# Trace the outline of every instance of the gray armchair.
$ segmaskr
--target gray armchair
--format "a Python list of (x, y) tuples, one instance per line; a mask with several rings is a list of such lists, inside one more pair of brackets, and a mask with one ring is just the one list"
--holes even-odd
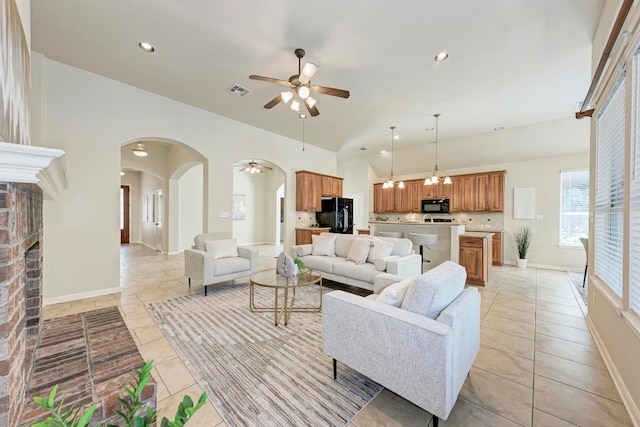
[(389, 290), (404, 295), (400, 307), (381, 302), (376, 294), (366, 298), (341, 291), (332, 291), (323, 296), (323, 352), (333, 358), (334, 379), (337, 374), (337, 361), (341, 362), (434, 415), (433, 427), (437, 426), (438, 418), (447, 419), (479, 350), (480, 334), (480, 296), (476, 288), (464, 288), (466, 273), (464, 268), (452, 262), (448, 261), (416, 278), (406, 278), (402, 282), (388, 286)]
[[(185, 274), (188, 278), (189, 286), (191, 286), (191, 280), (202, 283), (205, 289), (205, 295), (207, 295), (207, 286), (233, 280), (237, 278), (250, 276), (258, 270), (258, 252), (256, 248), (235, 247), (235, 241), (231, 240), (231, 232), (215, 232), (196, 235), (194, 239), (195, 245), (190, 249), (185, 249)], [(210, 250), (206, 250), (208, 245)], [(224, 257), (221, 252), (225, 252)]]

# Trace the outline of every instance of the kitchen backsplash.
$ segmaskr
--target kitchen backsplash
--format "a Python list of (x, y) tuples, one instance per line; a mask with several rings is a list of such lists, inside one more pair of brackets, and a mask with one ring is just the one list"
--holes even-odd
[(315, 212), (311, 212), (297, 211), (296, 214), (296, 218), (295, 227), (300, 228), (310, 227), (316, 223), (316, 216)]
[[(502, 231), (504, 228), (504, 213), (454, 213), (452, 214), (432, 214), (432, 218), (447, 218), (451, 219), (455, 222), (465, 224), (468, 230), (474, 230), (483, 231), (487, 230), (496, 231)], [(399, 213), (389, 213), (383, 214), (370, 212), (369, 217), (369, 221), (379, 221), (422, 220), (424, 214), (415, 213), (411, 214)]]

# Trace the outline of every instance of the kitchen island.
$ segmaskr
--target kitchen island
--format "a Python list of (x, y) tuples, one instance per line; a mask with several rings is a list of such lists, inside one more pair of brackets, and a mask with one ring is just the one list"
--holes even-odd
[[(424, 272), (447, 260), (459, 263), (459, 255), (460, 251), (459, 238), (465, 231), (465, 225), (457, 222), (432, 222), (410, 221), (370, 221), (370, 235), (376, 235), (380, 232), (388, 231), (395, 232), (402, 232), (404, 237), (407, 239), (410, 233), (428, 234), (435, 234), (439, 237), (437, 243), (428, 249), (424, 249), (424, 259), (431, 261), (424, 264)], [(416, 246), (414, 249), (418, 254), (420, 249)]]

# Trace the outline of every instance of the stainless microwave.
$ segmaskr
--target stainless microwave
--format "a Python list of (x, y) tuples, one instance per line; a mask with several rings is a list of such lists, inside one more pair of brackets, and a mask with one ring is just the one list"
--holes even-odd
[(421, 203), (421, 213), (449, 213), (449, 198), (442, 198), (440, 199), (423, 199)]

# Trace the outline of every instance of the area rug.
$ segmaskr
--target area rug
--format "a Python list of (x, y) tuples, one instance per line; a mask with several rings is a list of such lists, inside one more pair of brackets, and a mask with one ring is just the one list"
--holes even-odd
[[(344, 425), (382, 389), (375, 382), (343, 365), (339, 367), (338, 381), (332, 378), (332, 359), (324, 354), (321, 347), (321, 313), (292, 313), (288, 326), (274, 326), (273, 313), (252, 313), (249, 308), (249, 284), (243, 283), (211, 290), (206, 297), (202, 294), (182, 297), (146, 305), (147, 310), (203, 389), (228, 426), (243, 426)], [(299, 289), (295, 305), (310, 306), (317, 304), (318, 288), (314, 286)], [(256, 303), (262, 305), (273, 304), (273, 290), (256, 288)]]

